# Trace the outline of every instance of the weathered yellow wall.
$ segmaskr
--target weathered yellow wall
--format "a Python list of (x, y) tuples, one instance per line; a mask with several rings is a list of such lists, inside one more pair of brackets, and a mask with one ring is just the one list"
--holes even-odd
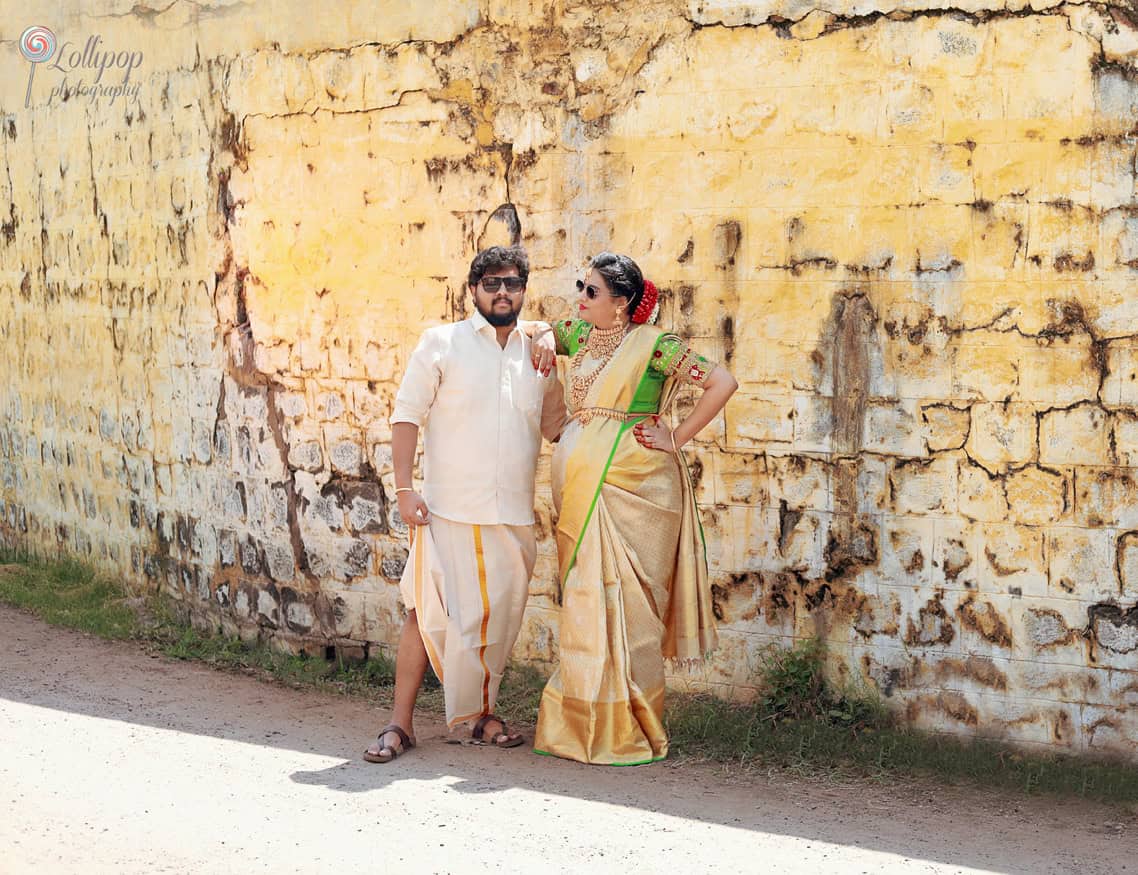
[[(397, 630), (405, 531), (393, 513), (387, 415), (408, 353), (423, 327), (466, 314), (462, 277), (475, 249), (519, 232), (533, 259), (529, 312), (549, 318), (568, 311), (575, 272), (600, 248), (630, 252), (665, 291), (662, 319), (735, 373), (743, 388), (694, 450), (724, 645), (708, 667), (674, 682), (745, 697), (765, 646), (816, 633), (828, 639), (834, 674), (871, 681), (921, 726), (1076, 748), (1138, 751), (1138, 471), (1138, 311), (1134, 133), (1138, 95), (1129, 67), (1138, 43), (1125, 15), (1073, 6), (1014, 11), (977, 1), (939, 12), (908, 1), (873, 5), (701, 2), (575, 5), (561, 2), (336, 3), (315, 14), (307, 3), (176, 2), (164, 11), (124, 0), (87, 1), (77, 13), (5, 3), (1, 133), (11, 207), (0, 228), (0, 335), (6, 379), (0, 382), (0, 491), (3, 539), (90, 556), (140, 585), (161, 586), (227, 628), (297, 647), (386, 645)], [(31, 108), (23, 107), (28, 68), (14, 42), (35, 22), (80, 45), (88, 36), (145, 53), (135, 100), (48, 100), (62, 73), (38, 67)], [(546, 662), (557, 654), (548, 479), (539, 484), (542, 551), (519, 656)]]

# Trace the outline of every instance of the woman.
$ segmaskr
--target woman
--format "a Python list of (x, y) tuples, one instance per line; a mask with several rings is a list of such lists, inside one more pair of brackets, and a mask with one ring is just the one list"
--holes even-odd
[[(628, 256), (603, 253), (592, 260), (587, 281), (578, 283), (580, 320), (562, 320), (554, 324), (558, 352), (572, 357), (567, 374), (567, 402), (571, 419), (562, 434), (553, 456), (553, 493), (559, 516), (557, 535), (563, 608), (560, 627), (560, 662), (542, 694), (534, 750), (589, 763), (632, 766), (665, 758), (669, 744), (662, 724), (666, 659), (698, 659), (716, 646), (703, 541), (691, 484), (680, 448), (720, 412), (738, 385), (729, 373), (690, 350), (680, 338), (652, 326), (657, 310), (657, 291)], [(673, 431), (660, 419), (685, 383), (704, 390), (695, 408)]]

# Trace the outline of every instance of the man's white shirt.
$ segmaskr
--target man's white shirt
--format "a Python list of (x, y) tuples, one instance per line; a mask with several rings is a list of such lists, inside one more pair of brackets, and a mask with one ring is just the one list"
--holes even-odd
[(423, 497), (431, 513), (453, 521), (481, 525), (531, 525), (534, 521), (534, 477), (543, 434), (551, 440), (558, 434), (566, 416), (564, 394), (555, 372), (543, 378), (532, 365), (530, 339), (515, 326), (504, 349), (498, 343), (495, 330), (478, 311), (469, 319), (428, 329), (422, 336), (409, 361), (395, 401), (391, 423), (408, 422), (421, 427), (424, 442)]

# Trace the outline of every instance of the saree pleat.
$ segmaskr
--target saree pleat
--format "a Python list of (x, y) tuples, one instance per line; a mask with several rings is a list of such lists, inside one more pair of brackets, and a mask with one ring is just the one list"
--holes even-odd
[[(701, 534), (689, 478), (680, 457), (642, 447), (630, 431), (635, 423), (596, 418), (586, 425), (574, 420), (567, 428), (554, 453), (554, 497), (559, 513), (557, 536), (562, 575), (562, 610), (559, 664), (543, 692), (534, 749), (591, 764), (634, 765), (664, 758), (669, 748), (664, 725), (665, 657), (697, 658), (715, 646), (715, 635)], [(660, 332), (643, 326), (630, 334), (590, 391), (589, 404), (626, 410), (642, 395), (641, 378)], [(670, 385), (655, 397), (655, 409), (675, 396)]]

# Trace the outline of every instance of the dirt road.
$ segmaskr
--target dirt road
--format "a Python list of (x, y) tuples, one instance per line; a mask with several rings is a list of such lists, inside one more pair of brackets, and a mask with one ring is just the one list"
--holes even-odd
[(627, 769), (589, 767), (533, 755), (528, 748), (502, 751), (445, 743), (445, 728), (436, 717), (417, 726), (421, 746), (390, 766), (367, 765), (358, 757), (383, 716), (359, 701), (279, 686), (147, 655), (131, 644), (114, 644), (50, 627), (12, 609), (0, 610), (0, 872), (336, 872), (378, 873), (538, 871), (544, 872), (701, 873), (938, 872), (1121, 873), (1138, 871), (1138, 825), (1117, 810), (1085, 803), (1027, 799), (925, 784), (836, 786), (782, 777), (726, 777), (716, 768), (670, 763)]

